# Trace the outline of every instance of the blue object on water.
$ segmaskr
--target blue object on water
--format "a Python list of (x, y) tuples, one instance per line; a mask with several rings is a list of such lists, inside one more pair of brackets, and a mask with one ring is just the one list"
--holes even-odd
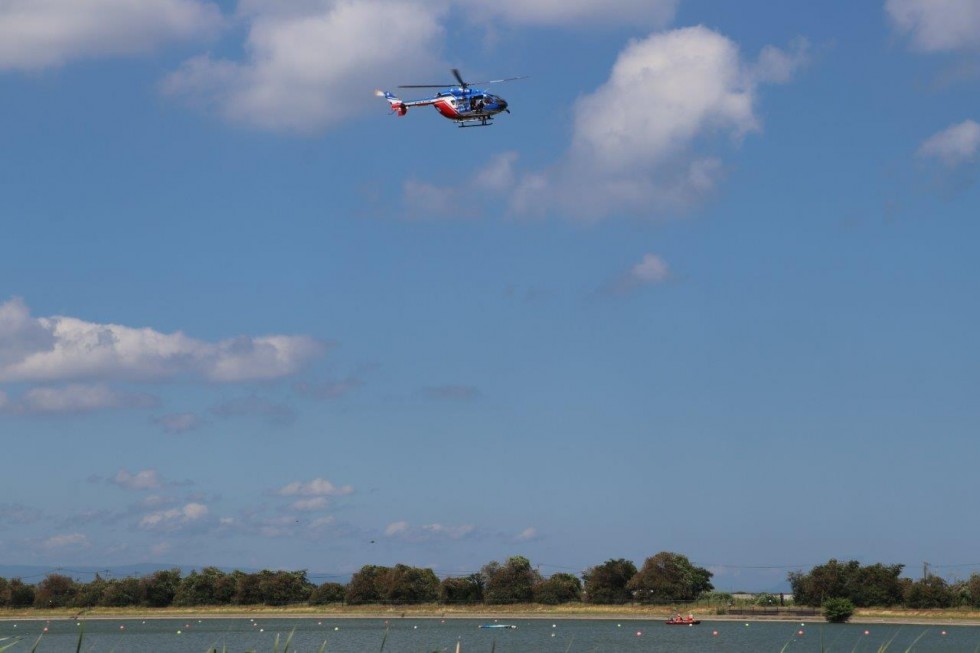
[(495, 628), (512, 629), (516, 629), (517, 627), (516, 625), (502, 624), (484, 624), (479, 626), (479, 628)]

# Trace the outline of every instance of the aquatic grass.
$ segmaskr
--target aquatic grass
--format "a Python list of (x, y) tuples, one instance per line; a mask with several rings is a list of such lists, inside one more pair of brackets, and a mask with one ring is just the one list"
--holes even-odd
[(922, 632), (909, 646), (905, 651), (905, 653), (911, 653), (914, 647), (918, 642), (918, 641), (922, 639), (928, 631), (928, 629)]
[(901, 626), (892, 636), (891, 638), (879, 646), (877, 653), (886, 653), (887, 650), (900, 633), (902, 629)]

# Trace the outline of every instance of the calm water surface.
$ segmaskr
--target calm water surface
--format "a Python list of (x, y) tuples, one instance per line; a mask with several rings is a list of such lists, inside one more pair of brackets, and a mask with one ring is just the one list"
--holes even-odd
[[(480, 630), (480, 620), (392, 619), (386, 624), (382, 619), (306, 619), (205, 619), (85, 620), (82, 651), (96, 653), (205, 653), (210, 647), (227, 647), (228, 653), (272, 653), (277, 633), (280, 637), (280, 651), (287, 635), (295, 630), (291, 650), (301, 653), (315, 653), (326, 640), (328, 653), (362, 653), (379, 651), (388, 628), (385, 653), (423, 653), (454, 651), (458, 640), (463, 653), (576, 653), (698, 653), (703, 652), (752, 653), (768, 652), (817, 653), (822, 649), (830, 653), (875, 653), (890, 639), (889, 653), (903, 653), (918, 639), (912, 650), (917, 653), (980, 652), (980, 627), (953, 626), (831, 625), (818, 622), (775, 623), (705, 622), (698, 626), (678, 627), (647, 620), (500, 620), (519, 627), (514, 630)], [(42, 637), (36, 653), (75, 653), (79, 628), (74, 621), (10, 621), (0, 621), (0, 638), (22, 638), (8, 653), (29, 653), (38, 636)]]

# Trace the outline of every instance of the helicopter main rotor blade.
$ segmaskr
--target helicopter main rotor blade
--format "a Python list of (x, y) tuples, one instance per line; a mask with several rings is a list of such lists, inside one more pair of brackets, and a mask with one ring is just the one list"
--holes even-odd
[(512, 81), (520, 80), (529, 78), (526, 76), (519, 76), (517, 77), (513, 77), (486, 81), (474, 82), (471, 84), (480, 84), (478, 85), (487, 84), (491, 84)]
[(447, 88), (450, 84), (435, 84), (433, 85), (399, 85), (398, 88)]
[(465, 89), (469, 86), (462, 78), (460, 73), (458, 69), (454, 68), (453, 67), (452, 72), (459, 83), (460, 87)]

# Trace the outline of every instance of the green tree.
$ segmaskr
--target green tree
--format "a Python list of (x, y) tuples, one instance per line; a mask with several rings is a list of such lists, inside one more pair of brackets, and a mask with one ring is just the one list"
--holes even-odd
[(892, 565), (876, 564), (865, 566), (854, 560), (843, 562), (831, 558), (827, 563), (813, 567), (809, 573), (795, 572), (788, 573), (788, 579), (792, 587), (795, 602), (802, 605), (819, 606), (828, 598), (849, 598), (856, 607), (885, 606), (902, 604), (905, 582), (899, 577), (904, 567), (900, 564)]
[(789, 572), (788, 579), (792, 588), (794, 599), (797, 604), (819, 607), (829, 598), (845, 598), (849, 597), (848, 585), (853, 585), (860, 567), (860, 563), (856, 561), (842, 563), (832, 558), (826, 564), (814, 566), (807, 575), (800, 572)]
[(108, 607), (122, 607), (137, 606), (141, 604), (143, 599), (141, 582), (139, 578), (135, 577), (127, 577), (127, 578), (108, 580), (100, 601), (100, 605)]
[(530, 603), (533, 599), (533, 586), (541, 580), (540, 574), (532, 568), (530, 561), (522, 556), (512, 556), (502, 565), (495, 561), (488, 564), (481, 571), (485, 581), (484, 599), (487, 603), (494, 604)]
[(0, 608), (7, 606), (9, 599), (9, 584), (6, 578), (0, 576)]
[(829, 622), (834, 623), (845, 623), (850, 619), (856, 609), (854, 605), (848, 598), (830, 598), (823, 605), (823, 611), (825, 619)]
[(24, 608), (33, 606), (35, 595), (35, 589), (32, 585), (26, 584), (19, 578), (14, 578), (9, 581), (7, 587), (7, 606), (11, 608)]
[(903, 564), (887, 565), (878, 563), (861, 567), (858, 571), (855, 578), (849, 578), (846, 585), (847, 597), (858, 607), (885, 606), (898, 605), (902, 603), (904, 590), (900, 575), (904, 568)]
[(235, 589), (232, 598), (232, 602), (238, 605), (255, 605), (262, 602), (259, 587), (260, 578), (258, 574), (244, 572), (236, 570), (230, 575), (234, 583)]
[(967, 596), (967, 601), (970, 606), (976, 608), (980, 608), (980, 574), (974, 572), (965, 583), (965, 588)]
[(345, 602), (350, 605), (354, 605), (370, 603), (377, 603), (382, 601), (380, 579), (389, 571), (387, 567), (371, 565), (366, 565), (353, 575), (347, 586), (345, 597)]
[(236, 583), (234, 577), (214, 567), (205, 567), (199, 571), (193, 571), (181, 580), (177, 588), (172, 605), (183, 606), (218, 605), (230, 603), (236, 591)]
[(80, 585), (73, 603), (74, 607), (79, 607), (86, 608), (101, 605), (103, 596), (108, 586), (108, 582), (97, 573), (91, 582)]
[(169, 570), (159, 570), (141, 579), (143, 597), (145, 604), (151, 607), (167, 607), (172, 604), (181, 580), (181, 572), (177, 568)]
[(73, 579), (67, 576), (59, 574), (49, 574), (39, 582), (35, 589), (34, 608), (59, 608), (72, 605), (79, 589), (78, 583)]
[(482, 575), (478, 573), (462, 578), (445, 578), (440, 585), (440, 594), (439, 599), (441, 603), (450, 604), (473, 604), (483, 602), (484, 583)]
[(578, 577), (568, 573), (557, 573), (535, 584), (533, 588), (533, 596), (534, 602), (543, 604), (554, 605), (577, 601), (581, 599), (582, 584)]
[(604, 563), (586, 570), (584, 574), (585, 583), (584, 588), (585, 600), (590, 603), (599, 604), (622, 604), (632, 601), (632, 592), (627, 588), (628, 582), (636, 575), (637, 570), (633, 562), (625, 559), (610, 559)]
[(343, 584), (334, 582), (325, 582), (314, 589), (310, 594), (309, 603), (312, 605), (322, 605), (340, 603), (344, 601), (346, 588)]
[(307, 579), (305, 570), (297, 571), (275, 571), (263, 570), (259, 575), (258, 589), (262, 602), (266, 604), (279, 606), (308, 601), (313, 586)]
[(660, 603), (672, 603), (680, 601), (694, 601), (701, 593), (714, 590), (710, 580), (713, 574), (706, 569), (694, 566), (685, 555), (668, 552), (661, 552), (645, 560), (643, 566), (630, 581), (627, 587), (634, 592), (637, 599), (643, 602)]
[(937, 576), (929, 576), (908, 585), (905, 596), (905, 607), (916, 609), (948, 608), (954, 604), (954, 596), (945, 580)]
[(439, 580), (432, 569), (412, 567), (398, 563), (379, 577), (379, 592), (383, 601), (391, 603), (404, 603), (413, 604), (435, 602), (439, 595)]

